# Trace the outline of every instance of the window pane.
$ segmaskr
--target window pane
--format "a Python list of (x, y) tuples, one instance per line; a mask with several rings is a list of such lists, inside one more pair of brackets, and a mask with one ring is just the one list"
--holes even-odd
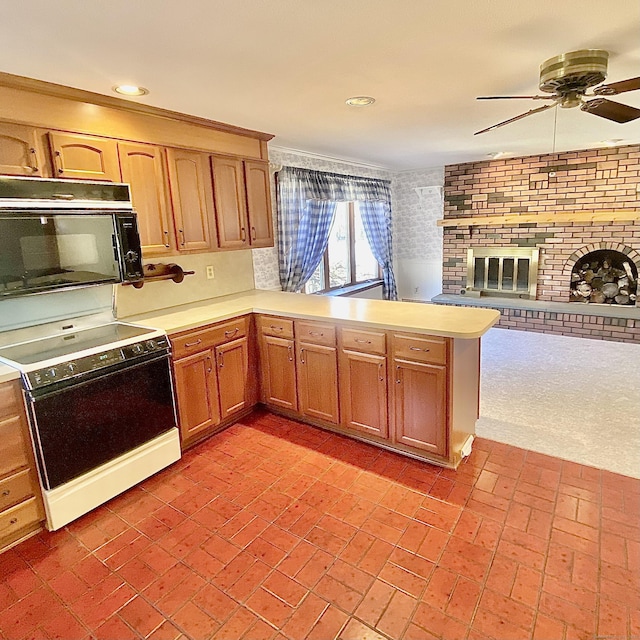
[(307, 282), (304, 289), (305, 293), (310, 294), (323, 290), (325, 286), (324, 283), (324, 260), (321, 260), (318, 266), (315, 271), (311, 277)]
[(379, 266), (371, 250), (368, 240), (366, 236), (359, 209), (358, 203), (354, 202), (354, 245), (356, 272), (355, 281), (360, 282), (379, 277)]
[(329, 269), (329, 286), (334, 287), (343, 286), (351, 281), (349, 254), (349, 230), (348, 215), (349, 207), (347, 202), (341, 202), (337, 204), (335, 219), (330, 234), (328, 247)]

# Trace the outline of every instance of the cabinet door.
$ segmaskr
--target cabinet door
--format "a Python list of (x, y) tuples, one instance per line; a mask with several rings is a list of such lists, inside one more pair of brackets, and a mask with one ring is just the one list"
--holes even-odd
[(212, 239), (213, 206), (210, 171), (208, 164), (208, 155), (199, 152), (174, 149), (168, 149), (167, 154), (171, 199), (176, 230), (177, 248), (181, 251), (200, 251), (213, 249), (215, 243)]
[(388, 438), (387, 387), (387, 369), (385, 356), (342, 350), (340, 354), (340, 398), (344, 427), (384, 438)]
[(36, 130), (32, 127), (7, 123), (0, 123), (0, 173), (10, 175), (43, 176), (43, 156)]
[(138, 215), (138, 225), (142, 243), (144, 256), (153, 256), (171, 253), (174, 240), (171, 230), (169, 208), (164, 167), (164, 153), (162, 148), (150, 145), (117, 143), (123, 182), (129, 183), (133, 205)]
[(214, 363), (214, 355), (210, 349), (181, 359), (174, 362), (175, 380), (181, 437), (183, 443), (189, 441), (202, 432), (220, 422), (220, 412), (216, 385)]
[(49, 139), (53, 155), (54, 177), (111, 181), (120, 182), (120, 171), (116, 141), (110, 139), (72, 134), (49, 132)]
[(296, 387), (295, 346), (293, 340), (280, 338), (266, 335), (261, 338), (262, 364), (262, 399), (264, 403), (296, 411), (298, 407)]
[(447, 456), (447, 373), (446, 366), (394, 359), (394, 437), (394, 441), (441, 456)]
[(243, 168), (243, 162), (239, 160), (215, 156), (211, 156), (211, 164), (213, 177), (215, 204), (219, 246), (223, 248), (244, 248), (249, 246), (247, 227), (246, 199)]
[(274, 245), (271, 203), (269, 168), (268, 162), (252, 161), (244, 161), (244, 166), (250, 243), (252, 247), (266, 247)]
[(304, 415), (335, 424), (339, 424), (338, 392), (337, 349), (333, 347), (303, 343), (299, 343), (298, 348), (298, 386), (300, 409)]
[(222, 420), (243, 409), (248, 406), (247, 396), (248, 374), (248, 339), (244, 337), (216, 347), (216, 359), (219, 394)]

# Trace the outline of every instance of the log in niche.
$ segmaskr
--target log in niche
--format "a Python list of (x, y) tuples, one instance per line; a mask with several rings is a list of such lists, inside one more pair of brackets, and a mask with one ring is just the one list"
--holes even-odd
[(577, 261), (572, 271), (570, 301), (577, 302), (603, 304), (632, 305), (636, 304), (637, 294), (638, 272), (636, 266), (624, 253), (607, 249), (590, 252)]

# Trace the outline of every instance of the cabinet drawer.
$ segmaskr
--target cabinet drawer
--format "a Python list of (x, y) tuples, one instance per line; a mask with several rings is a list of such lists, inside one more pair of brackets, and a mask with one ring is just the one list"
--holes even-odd
[(182, 357), (247, 335), (248, 325), (248, 321), (246, 316), (234, 320), (222, 323), (184, 334), (170, 337), (172, 343), (174, 360)]
[(32, 497), (25, 501), (0, 513), (0, 539), (10, 537), (14, 534), (27, 527), (38, 523), (43, 517), (41, 508), (36, 498)]
[(0, 512), (12, 505), (16, 504), (34, 495), (35, 489), (32, 483), (31, 474), (28, 468), (0, 481)]
[(292, 339), (294, 335), (294, 324), (292, 320), (271, 316), (258, 316), (258, 327), (261, 335), (269, 335), (271, 336)]
[(8, 382), (0, 385), (0, 420), (8, 416), (14, 416), (19, 415), (22, 411), (22, 401), (19, 383), (17, 382)]
[(343, 328), (341, 331), (341, 344), (342, 348), (351, 350), (384, 355), (386, 352), (386, 336), (384, 332), (377, 331)]
[(446, 364), (447, 360), (447, 339), (434, 336), (419, 336), (411, 334), (393, 334), (393, 353), (395, 357), (423, 362), (438, 364)]
[(334, 325), (312, 322), (305, 322), (301, 321), (295, 323), (296, 329), (296, 335), (299, 341), (328, 346), (334, 346), (336, 341), (336, 331)]

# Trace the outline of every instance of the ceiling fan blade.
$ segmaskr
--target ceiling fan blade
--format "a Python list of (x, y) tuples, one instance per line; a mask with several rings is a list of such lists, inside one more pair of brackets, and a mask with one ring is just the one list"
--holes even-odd
[(639, 77), (601, 86), (594, 89), (594, 94), (599, 95), (616, 95), (625, 92), (639, 90), (640, 88), (640, 77)]
[(601, 98), (597, 98), (584, 102), (580, 107), (583, 111), (620, 123), (625, 123), (640, 118), (640, 109), (631, 106)]
[(473, 133), (476, 135), (495, 129), (519, 120), (531, 115), (547, 110), (555, 106), (555, 102), (554, 104), (545, 105), (529, 111), (507, 120), (491, 126), (487, 128), (480, 131)]
[(521, 99), (544, 100), (548, 100), (546, 99), (555, 100), (557, 96), (547, 96), (535, 95), (533, 96), (482, 96), (475, 98), (478, 100), (491, 100), (514, 99)]

